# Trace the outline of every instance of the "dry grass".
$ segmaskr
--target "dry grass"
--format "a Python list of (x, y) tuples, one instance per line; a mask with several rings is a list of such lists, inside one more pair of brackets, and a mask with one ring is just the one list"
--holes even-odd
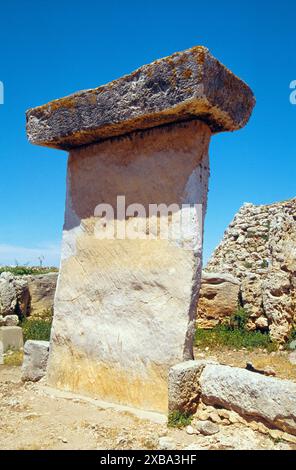
[(4, 360), (4, 365), (11, 366), (21, 366), (23, 362), (23, 352), (21, 351), (12, 351), (5, 355)]

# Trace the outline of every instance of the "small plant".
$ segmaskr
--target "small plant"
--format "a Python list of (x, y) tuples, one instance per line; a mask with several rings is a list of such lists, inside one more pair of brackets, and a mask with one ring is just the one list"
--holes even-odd
[(269, 239), (269, 235), (267, 234), (262, 234), (261, 237), (266, 243)]
[(9, 352), (5, 354), (4, 359), (4, 364), (8, 366), (21, 366), (23, 362), (23, 352), (21, 351), (7, 351)]
[(58, 269), (55, 267), (37, 267), (19, 266), (17, 265), (13, 267), (9, 266), (4, 266), (0, 267), (0, 274), (4, 272), (9, 272), (14, 275), (18, 276), (25, 275), (32, 275), (45, 274), (53, 272), (58, 272)]
[(177, 428), (182, 428), (187, 426), (191, 424), (192, 419), (192, 415), (188, 413), (183, 413), (179, 411), (174, 411), (170, 413), (169, 412), (168, 421), (168, 427)]
[(230, 325), (233, 329), (237, 329), (244, 330), (247, 324), (249, 317), (249, 315), (247, 311), (242, 307), (240, 307), (232, 316), (230, 319)]
[(45, 319), (24, 319), (21, 324), (23, 330), (24, 342), (28, 340), (38, 340), (49, 341), (50, 337), (51, 327), (52, 323), (51, 320)]
[(252, 264), (250, 262), (246, 262), (245, 261), (244, 266), (246, 269), (251, 269), (252, 268)]
[(267, 260), (265, 259), (264, 259), (261, 264), (261, 268), (264, 269), (268, 268), (269, 264)]
[(294, 326), (291, 331), (287, 340), (285, 346), (286, 349), (290, 349), (290, 347), (289, 347), (292, 342), (296, 341), (296, 327)]

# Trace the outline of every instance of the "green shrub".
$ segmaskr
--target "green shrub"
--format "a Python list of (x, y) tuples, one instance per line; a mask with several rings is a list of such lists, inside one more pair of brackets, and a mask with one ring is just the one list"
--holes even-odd
[(31, 275), (46, 274), (52, 272), (58, 272), (58, 268), (54, 267), (38, 267), (18, 266), (13, 267), (9, 266), (4, 266), (0, 267), (0, 274), (3, 272), (9, 272), (13, 274), (18, 276), (25, 275)]
[(52, 322), (47, 319), (24, 319), (21, 324), (23, 331), (24, 338), (24, 342), (28, 340), (38, 340), (49, 341)]
[(179, 411), (175, 411), (170, 413), (169, 412), (168, 421), (168, 427), (178, 428), (182, 428), (191, 424), (192, 419), (192, 415), (191, 415), (187, 413), (183, 413)]
[(243, 329), (234, 329), (227, 325), (219, 325), (210, 330), (198, 329), (196, 330), (195, 339), (195, 345), (198, 347), (203, 349), (207, 347), (211, 349), (221, 349), (222, 346), (231, 349), (239, 349), (244, 348), (251, 350), (258, 348), (267, 349), (269, 352), (277, 350), (277, 345), (273, 343), (268, 334), (257, 331), (247, 331)]
[(263, 260), (261, 264), (261, 268), (264, 269), (268, 268), (269, 265), (267, 260), (265, 260), (267, 259)]
[(232, 329), (238, 329), (242, 330), (245, 329), (246, 326), (249, 318), (249, 315), (247, 311), (242, 307), (241, 307), (231, 316), (230, 321), (230, 325)]
[(289, 335), (289, 337), (285, 345), (285, 348), (288, 349), (289, 349), (289, 347), (290, 343), (296, 340), (296, 329), (294, 326)]

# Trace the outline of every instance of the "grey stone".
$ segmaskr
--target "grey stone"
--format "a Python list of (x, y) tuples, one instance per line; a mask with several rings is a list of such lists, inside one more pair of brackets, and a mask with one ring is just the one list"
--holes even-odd
[(56, 271), (51, 273), (43, 274), (41, 275), (27, 276), (27, 282), (30, 295), (30, 317), (41, 317), (47, 312), (53, 309), (58, 274)]
[(296, 350), (296, 340), (293, 340), (293, 341), (289, 343), (289, 349), (292, 350)]
[(38, 381), (45, 375), (46, 371), (47, 364), (49, 352), (49, 342), (45, 341), (37, 341), (29, 340), (25, 342), (24, 351), (24, 360), (22, 368), (22, 381), (31, 381), (35, 382)]
[(200, 433), (206, 436), (217, 434), (220, 430), (219, 426), (214, 423), (210, 421), (198, 421), (196, 424), (196, 430)]
[(296, 365), (296, 351), (292, 353), (290, 353), (288, 357), (291, 364)]
[(207, 365), (204, 369), (200, 377), (201, 395), (203, 402), (209, 405), (220, 406), (238, 412), (240, 415), (255, 419), (269, 424), (292, 434), (296, 434), (296, 383), (291, 381), (268, 377), (238, 368), (233, 368), (228, 366), (216, 365)]
[(4, 316), (9, 315), (13, 315), (15, 312), (17, 301), (16, 293), (14, 284), (14, 280), (13, 276), (9, 273), (3, 272), (0, 277), (0, 313)]
[(99, 140), (165, 124), (195, 118), (202, 120), (208, 124), (213, 132), (230, 131), (241, 128), (247, 123), (255, 103), (253, 94), (249, 87), (213, 57), (205, 47), (198, 46), (145, 65), (134, 72), (110, 83), (91, 90), (85, 90), (27, 111), (27, 132), (30, 142), (40, 145), (63, 149), (67, 149), (95, 142)]
[[(17, 326), (4, 326), (0, 327), (0, 350), (4, 353), (9, 350), (14, 350), (18, 351), (22, 349), (23, 345), (23, 337), (22, 328)], [(2, 342), (2, 347), (1, 345)]]
[(19, 319), (17, 315), (6, 315), (8, 316), (4, 317), (4, 322), (5, 326), (17, 326), (19, 322)]
[(192, 414), (196, 412), (200, 397), (200, 392), (199, 377), (204, 368), (209, 362), (201, 360), (197, 361), (188, 361), (178, 364), (171, 368), (169, 372), (168, 389), (168, 402), (169, 412), (178, 411), (182, 413), (188, 413)]
[(158, 445), (160, 450), (173, 450), (176, 448), (176, 444), (174, 440), (169, 437), (164, 436), (159, 439)]

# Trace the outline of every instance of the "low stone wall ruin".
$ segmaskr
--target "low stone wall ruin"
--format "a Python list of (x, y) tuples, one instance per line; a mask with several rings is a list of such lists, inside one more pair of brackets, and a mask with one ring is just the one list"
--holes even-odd
[[(280, 343), (286, 342), (296, 322), (296, 198), (286, 201), (265, 206), (256, 206), (252, 204), (245, 204), (239, 211), (225, 232), (223, 240), (214, 252), (205, 270), (197, 316), (199, 325), (203, 327), (211, 327), (228, 319), (235, 311), (231, 311), (236, 300), (240, 306), (244, 307), (249, 316), (248, 328), (252, 330), (257, 329), (270, 332), (271, 338)], [(232, 281), (227, 280), (228, 275), (232, 276)], [(219, 297), (222, 302), (219, 307)], [(235, 288), (238, 284), (240, 289)]]

